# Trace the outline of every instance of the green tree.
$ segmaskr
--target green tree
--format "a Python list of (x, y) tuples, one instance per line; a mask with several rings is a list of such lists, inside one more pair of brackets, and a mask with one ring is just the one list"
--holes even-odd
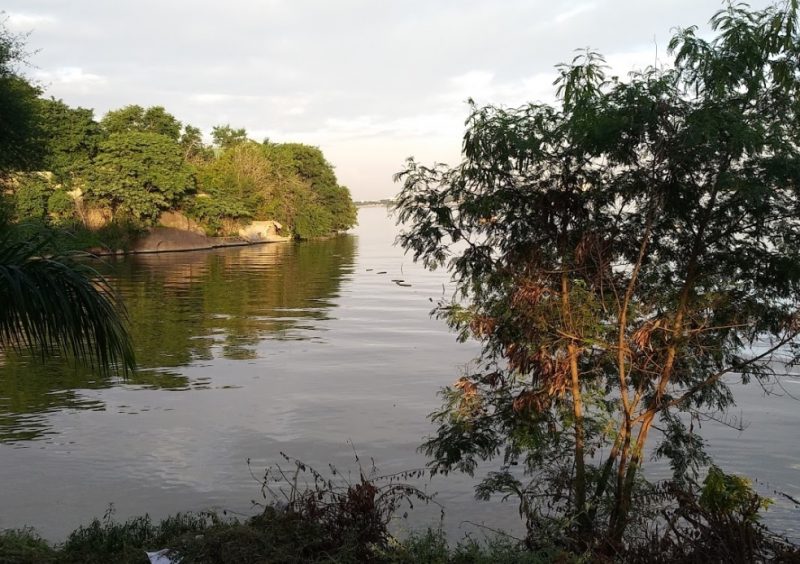
[(194, 178), (192, 169), (183, 159), (183, 154), (178, 143), (163, 135), (154, 132), (132, 132), (111, 134), (108, 139), (101, 143), (90, 173), (86, 196), (90, 200), (110, 207), (115, 217), (121, 215), (146, 224), (155, 221), (161, 211), (174, 207), (182, 197), (194, 189)]
[(4, 175), (14, 170), (35, 170), (39, 165), (42, 154), (39, 125), (37, 113), (37, 99), (41, 91), (34, 86), (19, 72), (18, 67), (23, 64), (25, 55), (24, 36), (13, 34), (6, 28), (4, 22), (0, 22), (0, 175)]
[(44, 170), (51, 171), (59, 182), (69, 182), (86, 173), (97, 150), (102, 134), (99, 124), (94, 119), (93, 110), (82, 108), (71, 108), (62, 101), (51, 99), (39, 99), (39, 117), (43, 143), (45, 148), (42, 166)]
[(180, 144), (184, 152), (184, 159), (188, 162), (205, 162), (213, 159), (213, 152), (211, 148), (206, 146), (203, 141), (202, 134), (200, 129), (190, 125), (186, 125), (180, 139)]
[(17, 221), (26, 221), (30, 220), (39, 221), (44, 221), (47, 216), (48, 210), (48, 201), (53, 192), (53, 189), (47, 179), (38, 173), (33, 173), (19, 176), (16, 179), (17, 185), (14, 192), (14, 198)]
[[(126, 373), (134, 367), (134, 358), (121, 304), (105, 280), (85, 265), (66, 257), (53, 256), (45, 258), (47, 241), (37, 237), (21, 239), (18, 231), (3, 221), (0, 225), (0, 350), (11, 348), (32, 350), (44, 355), (56, 351), (68, 354), (79, 361), (96, 366), (103, 372), (116, 366)], [(0, 27), (0, 172), (23, 169), (32, 165), (31, 155), (40, 155), (42, 149), (38, 129), (35, 125), (37, 113), (35, 96), (39, 92), (14, 72), (25, 51), (20, 38), (10, 34), (4, 27)]]
[(290, 143), (277, 146), (279, 150), (288, 152), (299, 176), (309, 183), (311, 190), (317, 194), (321, 207), (325, 209), (329, 215), (330, 231), (343, 231), (352, 227), (357, 223), (357, 209), (353, 203), (348, 188), (339, 185), (332, 165), (327, 161), (319, 148), (297, 143)]
[(163, 135), (176, 142), (180, 139), (182, 123), (160, 106), (154, 106), (146, 109), (138, 105), (130, 105), (117, 110), (108, 112), (101, 121), (102, 128), (109, 134), (132, 132), (145, 132)]
[(560, 542), (620, 547), (636, 512), (646, 505), (640, 471), (652, 429), (659, 425), (661, 442), (652, 452), (671, 461), (675, 484), (686, 483), (707, 460), (701, 439), (689, 424), (700, 410), (726, 409), (734, 400), (724, 377), (767, 378), (773, 371), (775, 353), (796, 354), (800, 301), (800, 41), (797, 27), (797, 3), (755, 11), (731, 4), (711, 19), (716, 38), (702, 39), (694, 27), (677, 31), (670, 44), (675, 66), (632, 73), (626, 81), (605, 75), (602, 57), (590, 51), (559, 67), (558, 105), (531, 104), (515, 109), (473, 106), (463, 141), (463, 162), (456, 167), (425, 167), (411, 160), (397, 178), (404, 183), (397, 206), (399, 220), (408, 225), (399, 242), (430, 268), (447, 265), (454, 275), (458, 294), (435, 310), (464, 338), (476, 338), (484, 348), (478, 368), (444, 391), (445, 406), (433, 416), (439, 430), (424, 446), (435, 471), (476, 471), (478, 461), (501, 456), (502, 468), (489, 474), (477, 488), (482, 498), (498, 492), (518, 496), (534, 542), (549, 532)]
[(212, 127), (212, 136), (214, 145), (221, 149), (226, 149), (245, 142), (248, 141), (246, 130), (244, 128), (234, 129), (228, 124), (224, 125), (216, 126)]

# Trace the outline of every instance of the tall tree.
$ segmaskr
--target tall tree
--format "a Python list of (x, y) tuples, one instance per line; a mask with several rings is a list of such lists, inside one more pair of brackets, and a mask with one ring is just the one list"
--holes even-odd
[(101, 125), (108, 134), (131, 132), (145, 132), (163, 135), (174, 141), (179, 141), (181, 134), (182, 123), (160, 106), (154, 106), (146, 109), (138, 105), (131, 105), (108, 112), (101, 121)]
[(214, 126), (212, 129), (212, 136), (214, 144), (221, 149), (227, 149), (239, 144), (248, 141), (246, 130), (244, 128), (234, 129), (228, 124), (224, 125)]
[[(70, 354), (79, 361), (94, 365), (104, 372), (116, 367), (125, 373), (134, 367), (134, 355), (124, 319), (124, 309), (105, 280), (83, 263), (76, 262), (70, 257), (48, 256), (47, 241), (27, 236), (22, 239), (15, 228), (0, 220), (0, 349), (17, 348), (39, 352), (43, 356), (54, 351)], [(31, 168), (43, 151), (37, 120), (37, 90), (15, 71), (24, 53), (22, 39), (9, 33), (4, 27), (0, 27), (0, 172)]]
[(25, 63), (24, 36), (14, 34), (5, 27), (4, 22), (0, 22), (0, 174), (6, 174), (13, 170), (34, 170), (40, 166), (42, 151), (37, 111), (37, 99), (41, 91), (29, 82), (21, 73), (19, 67)]
[(192, 169), (183, 159), (183, 153), (178, 143), (163, 135), (154, 132), (132, 132), (111, 134), (108, 139), (101, 143), (88, 179), (86, 195), (92, 201), (109, 206), (115, 216), (123, 215), (145, 224), (154, 222), (161, 211), (171, 208), (185, 195), (194, 189), (194, 178)]
[(64, 101), (52, 99), (39, 99), (39, 117), (42, 133), (42, 140), (45, 147), (42, 166), (44, 170), (51, 171), (59, 182), (66, 183), (86, 173), (102, 139), (102, 132), (99, 125), (94, 119), (93, 110), (82, 108), (70, 108)]
[(621, 545), (635, 513), (630, 512), (642, 484), (640, 471), (654, 426), (662, 430), (654, 454), (670, 459), (676, 484), (686, 484), (709, 459), (691, 423), (701, 410), (726, 409), (734, 400), (725, 378), (768, 378), (774, 371), (775, 353), (795, 354), (800, 318), (800, 52), (795, 1), (756, 12), (732, 3), (711, 19), (716, 38), (702, 39), (694, 27), (678, 31), (670, 44), (675, 66), (634, 73), (625, 81), (606, 76), (602, 57), (590, 51), (559, 67), (558, 105), (530, 104), (519, 108), (473, 107), (463, 142), (463, 162), (455, 167), (425, 167), (411, 160), (397, 178), (404, 183), (397, 205), (399, 220), (408, 224), (400, 243), (431, 268), (447, 264), (456, 279), (457, 297), (436, 309), (464, 338), (473, 337), (484, 346), (480, 366), (445, 391), (445, 406), (434, 417), (441, 427), (424, 446), (435, 471), (475, 471), (479, 460), (502, 456), (502, 469), (488, 474), (477, 490), (485, 498), (496, 492), (518, 496), (531, 533), (587, 544)]

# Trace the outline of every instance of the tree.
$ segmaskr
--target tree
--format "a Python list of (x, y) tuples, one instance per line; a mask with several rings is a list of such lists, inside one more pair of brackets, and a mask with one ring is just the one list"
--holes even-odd
[[(105, 280), (83, 263), (76, 262), (69, 257), (57, 256), (46, 257), (48, 240), (37, 237), (21, 239), (16, 229), (7, 225), (8, 215), (4, 213), (0, 226), (0, 350), (15, 348), (39, 352), (42, 356), (55, 351), (71, 355), (80, 362), (96, 366), (104, 373), (115, 367), (126, 373), (134, 368), (134, 356), (129, 335), (125, 326), (124, 309)], [(21, 38), (9, 34), (3, 26), (0, 30), (0, 153), (0, 172), (30, 168), (42, 152), (41, 141), (37, 124), (36, 89), (15, 73), (15, 65), (23, 58), (24, 49)]]
[(25, 56), (24, 37), (10, 32), (5, 26), (4, 22), (0, 22), (0, 175), (4, 175), (14, 170), (35, 170), (39, 165), (42, 153), (39, 141), (40, 135), (36, 106), (40, 90), (29, 82), (18, 70), (18, 66), (24, 63)]
[(180, 139), (182, 123), (160, 106), (154, 106), (146, 109), (138, 105), (130, 105), (117, 110), (108, 112), (101, 121), (101, 125), (108, 134), (132, 132), (145, 132), (163, 135), (176, 142)]
[(18, 175), (16, 180), (17, 184), (14, 193), (14, 197), (16, 212), (16, 218), (20, 221), (32, 220), (37, 221), (44, 221), (47, 216), (48, 210), (48, 200), (53, 193), (53, 189), (45, 177), (37, 173), (32, 173), (27, 175)]
[(297, 143), (275, 144), (265, 143), (265, 145), (273, 147), (279, 151), (287, 153), (291, 159), (295, 170), (300, 177), (308, 183), (312, 191), (316, 194), (322, 208), (328, 212), (327, 222), (330, 226), (327, 231), (344, 231), (354, 226), (357, 222), (357, 210), (352, 201), (349, 190), (345, 187), (339, 185), (332, 165), (327, 161), (319, 148)]
[(627, 80), (606, 76), (602, 57), (589, 51), (558, 67), (558, 105), (531, 104), (515, 109), (473, 106), (463, 141), (463, 162), (455, 167), (425, 167), (411, 160), (397, 178), (404, 183), (397, 202), (398, 221), (408, 223), (399, 243), (430, 268), (447, 265), (453, 274), (458, 294), (435, 309), (464, 339), (473, 337), (483, 345), (479, 366), (444, 391), (445, 406), (433, 416), (440, 428), (423, 446), (435, 472), (476, 471), (478, 461), (501, 456), (502, 468), (483, 479), (477, 491), (482, 498), (497, 492), (518, 496), (533, 539), (551, 533), (557, 540), (582, 547), (606, 544), (616, 550), (624, 543), (625, 535), (647, 498), (637, 493), (655, 492), (639, 475), (653, 429), (659, 425), (661, 442), (652, 452), (671, 461), (674, 485), (689, 484), (709, 460), (691, 424), (702, 410), (723, 410), (734, 402), (724, 377), (767, 379), (773, 372), (775, 353), (797, 356), (800, 298), (800, 46), (796, 1), (784, 7), (753, 11), (731, 4), (711, 19), (716, 38), (703, 40), (694, 27), (678, 31), (670, 43), (675, 65), (631, 74)]
[(180, 144), (184, 152), (184, 159), (188, 162), (206, 162), (213, 158), (213, 152), (211, 148), (206, 146), (203, 142), (202, 133), (200, 129), (187, 124), (180, 138)]
[(102, 139), (102, 132), (99, 125), (94, 119), (93, 110), (82, 108), (71, 108), (62, 101), (52, 99), (39, 99), (39, 117), (43, 143), (45, 148), (42, 166), (44, 170), (51, 171), (60, 182), (67, 183), (86, 173)]
[(234, 129), (228, 124), (224, 125), (216, 126), (212, 127), (212, 136), (214, 145), (223, 150), (248, 141), (246, 130), (244, 128)]
[(194, 188), (194, 177), (191, 168), (185, 163), (180, 146), (168, 137), (154, 132), (132, 132), (111, 134), (108, 139), (101, 143), (90, 173), (86, 194), (89, 199), (110, 207), (115, 216), (121, 214), (146, 224), (155, 221), (161, 211), (173, 207), (180, 199)]

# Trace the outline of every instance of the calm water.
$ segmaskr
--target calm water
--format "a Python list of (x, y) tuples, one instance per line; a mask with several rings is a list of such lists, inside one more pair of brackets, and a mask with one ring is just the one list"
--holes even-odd
[[(132, 320), (141, 371), (127, 381), (100, 378), (86, 370), (66, 369), (58, 362), (43, 367), (9, 356), (0, 368), (0, 528), (32, 525), (48, 538), (59, 539), (74, 527), (104, 513), (112, 503), (119, 518), (146, 513), (159, 517), (182, 510), (224, 509), (248, 514), (260, 486), (250, 473), (280, 460), (281, 450), (314, 465), (355, 469), (352, 442), (364, 461), (373, 458), (383, 473), (421, 467), (425, 460), (414, 450), (432, 429), (425, 416), (438, 406), (436, 390), (453, 381), (477, 351), (473, 345), (458, 344), (443, 324), (428, 317), (432, 304), (446, 290), (447, 274), (421, 270), (392, 245), (396, 230), (383, 208), (363, 208), (353, 234), (322, 242), (268, 245), (215, 251), (130, 257), (108, 266), (109, 276), (124, 295)], [(737, 389), (740, 406), (733, 414), (750, 424), (742, 433), (710, 421), (702, 426), (722, 467), (756, 478), (765, 494), (777, 489), (800, 498), (800, 404), (787, 395), (765, 398), (758, 387)], [(516, 505), (473, 502), (470, 479), (452, 477), (426, 483), (446, 509), (446, 529), (456, 536), (475, 529), (467, 520), (512, 529), (517, 526)], [(800, 510), (780, 499), (769, 513), (770, 523), (796, 537)], [(433, 522), (439, 512), (430, 507), (412, 515), (411, 526)], [(786, 378), (785, 389), (800, 396), (800, 378)], [(399, 286), (391, 280), (400, 278), (412, 286)]]

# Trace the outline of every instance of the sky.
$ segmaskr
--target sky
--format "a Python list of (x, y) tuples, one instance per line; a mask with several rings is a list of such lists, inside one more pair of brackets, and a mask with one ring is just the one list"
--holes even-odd
[[(201, 128), (208, 135), (215, 124), (246, 128), (251, 139), (306, 143), (320, 147), (356, 200), (390, 198), (400, 189), (391, 179), (410, 155), (425, 163), (457, 163), (470, 96), (478, 103), (517, 106), (530, 101), (553, 101), (555, 64), (573, 59), (575, 49), (590, 47), (604, 54), (615, 75), (669, 60), (665, 49), (673, 29), (696, 24), (706, 31), (708, 18), (723, 5), (719, 0), (216, 0), (5, 0), (6, 26), (16, 32), (31, 32), (26, 44), (32, 52), (26, 74), (44, 87), (47, 95), (62, 99), (70, 105), (94, 108), (96, 117), (127, 104), (161, 105), (180, 120)], [(758, 9), (768, 2), (753, 0), (750, 4)]]

